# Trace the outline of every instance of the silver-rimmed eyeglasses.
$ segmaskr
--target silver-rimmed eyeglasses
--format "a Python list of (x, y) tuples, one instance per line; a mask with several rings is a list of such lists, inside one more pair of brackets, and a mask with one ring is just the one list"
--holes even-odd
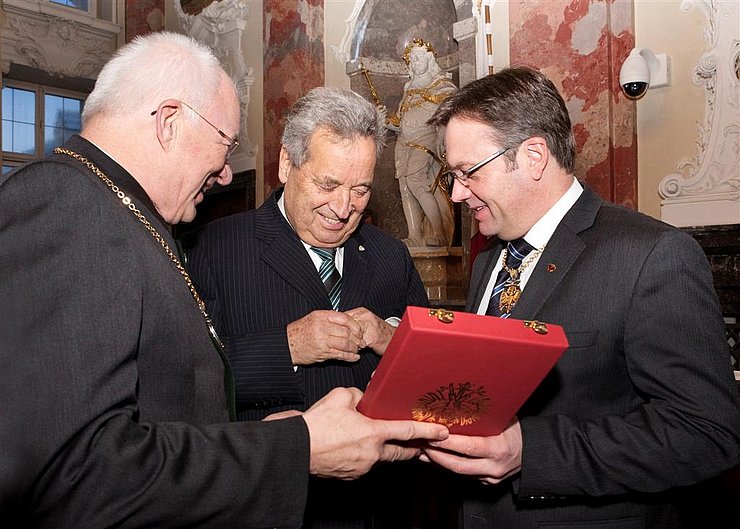
[[(236, 149), (239, 145), (238, 139), (232, 137), (225, 133), (206, 118), (196, 110), (190, 105), (183, 101), (178, 101), (183, 105), (189, 109), (214, 129), (222, 138), (228, 142), (227, 147), (227, 151), (226, 158), (228, 162), (230, 156)], [(152, 116), (156, 114), (157, 110), (151, 112)]]
[(500, 149), (471, 167), (465, 171), (451, 170), (444, 172), (441, 176), (441, 182), (448, 194), (451, 195), (455, 179), (465, 187), (469, 187), (469, 178), (477, 171), (487, 164), (504, 154), (510, 148), (509, 147)]

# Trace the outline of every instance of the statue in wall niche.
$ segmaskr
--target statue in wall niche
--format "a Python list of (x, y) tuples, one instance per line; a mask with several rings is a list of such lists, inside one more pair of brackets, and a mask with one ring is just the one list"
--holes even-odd
[(408, 228), (408, 236), (403, 241), (410, 247), (429, 246), (436, 247), (451, 245), (454, 228), (454, 217), (451, 201), (437, 179), (444, 165), (442, 143), (443, 131), (426, 123), (443, 100), (457, 90), (450, 78), (438, 65), (432, 45), (419, 38), (414, 38), (405, 48), (403, 59), (408, 69), (410, 80), (404, 85), (404, 93), (396, 113), (389, 116), (387, 126), (398, 133), (395, 154), (395, 167), (404, 213)]

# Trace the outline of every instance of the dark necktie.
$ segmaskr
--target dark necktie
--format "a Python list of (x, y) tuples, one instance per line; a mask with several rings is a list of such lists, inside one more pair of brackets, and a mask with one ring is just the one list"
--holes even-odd
[(505, 265), (498, 274), (487, 309), (486, 314), (504, 318), (508, 318), (521, 293), (520, 276), (522, 262), (534, 248), (521, 237), (509, 242), (506, 249), (506, 256)]
[(333, 309), (337, 310), (339, 306), (340, 293), (341, 289), (341, 276), (335, 265), (334, 259), (336, 248), (323, 248), (311, 247), (311, 250), (315, 252), (321, 258), (322, 262), (319, 270), (319, 274), (327, 292)]

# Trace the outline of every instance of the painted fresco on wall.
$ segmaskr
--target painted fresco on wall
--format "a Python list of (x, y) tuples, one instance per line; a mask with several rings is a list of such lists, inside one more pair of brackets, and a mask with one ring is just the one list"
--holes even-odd
[(324, 23), (323, 0), (264, 0), (264, 153), (265, 195), (269, 194), (271, 190), (279, 186), (278, 172), (279, 148), (283, 114), (301, 95), (310, 89), (324, 84)]
[(165, 30), (165, 20), (164, 13), (165, 5), (165, 0), (139, 0), (135, 2), (127, 2), (125, 12), (126, 38), (126, 42), (128, 42), (138, 35), (144, 35), (153, 32)]
[(633, 10), (632, 2), (614, 0), (586, 2), (578, 0), (552, 2), (547, 0), (531, 0), (510, 3), (510, 64), (534, 66), (550, 77), (563, 95), (570, 113), (577, 142), (577, 155), (576, 176), (585, 181), (604, 198), (637, 209), (637, 150), (635, 126), (635, 105), (622, 96), (618, 81), (620, 68), (623, 60), (634, 46)]

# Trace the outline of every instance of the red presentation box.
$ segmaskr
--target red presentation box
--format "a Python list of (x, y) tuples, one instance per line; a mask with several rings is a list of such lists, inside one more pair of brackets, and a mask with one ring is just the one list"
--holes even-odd
[(405, 419), (446, 424), (452, 433), (479, 436), (497, 435), (506, 427), (522, 405), (550, 370), (569, 345), (562, 327), (547, 323), (502, 318), (418, 307), (408, 307), (357, 408), (365, 416), (381, 419)]

